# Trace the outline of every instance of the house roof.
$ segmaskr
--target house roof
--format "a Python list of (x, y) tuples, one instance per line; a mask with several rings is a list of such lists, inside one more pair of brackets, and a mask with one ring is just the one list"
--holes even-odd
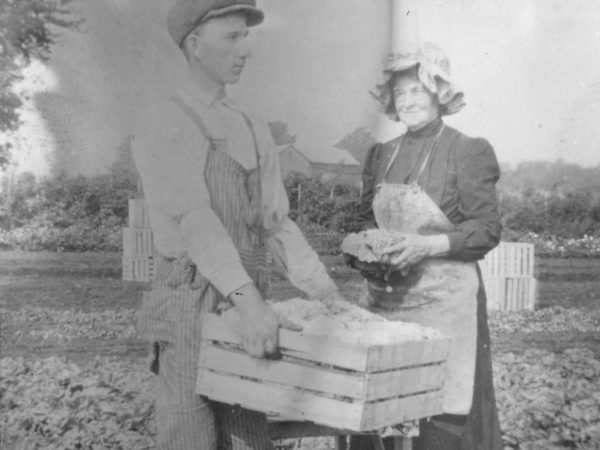
[(332, 147), (328, 148), (321, 148), (317, 149), (304, 147), (298, 147), (294, 145), (289, 145), (283, 150), (295, 150), (309, 161), (313, 163), (330, 164), (334, 165), (341, 164), (351, 166), (360, 166), (360, 164), (348, 151)]

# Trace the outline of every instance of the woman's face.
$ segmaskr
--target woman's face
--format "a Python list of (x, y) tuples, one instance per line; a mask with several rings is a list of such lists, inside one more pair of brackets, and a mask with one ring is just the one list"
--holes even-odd
[(438, 117), (439, 113), (439, 107), (437, 99), (418, 79), (415, 71), (398, 74), (392, 89), (392, 93), (396, 110), (401, 121), (412, 131), (416, 131), (422, 128)]

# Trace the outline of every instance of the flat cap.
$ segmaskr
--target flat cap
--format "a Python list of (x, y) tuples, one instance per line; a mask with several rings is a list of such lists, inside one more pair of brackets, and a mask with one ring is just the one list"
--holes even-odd
[(177, 45), (180, 47), (184, 39), (194, 28), (203, 22), (211, 18), (234, 13), (241, 13), (246, 15), (248, 27), (260, 24), (264, 18), (264, 13), (256, 7), (256, 0), (176, 0), (169, 11), (167, 21), (167, 28), (170, 35)]

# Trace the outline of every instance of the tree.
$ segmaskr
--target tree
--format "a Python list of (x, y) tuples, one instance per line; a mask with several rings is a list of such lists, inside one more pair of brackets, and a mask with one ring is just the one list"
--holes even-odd
[(275, 144), (278, 145), (291, 145), (295, 143), (297, 136), (295, 135), (290, 135), (288, 130), (288, 126), (286, 123), (279, 121), (272, 122), (268, 122), (268, 125)]
[(375, 141), (365, 127), (359, 127), (344, 137), (344, 138), (334, 145), (337, 148), (350, 152), (361, 164), (363, 163), (367, 152), (375, 143)]
[[(69, 7), (74, 0), (0, 0), (0, 132), (5, 133), (16, 130), (20, 124), (19, 117), (19, 110), (24, 99), (14, 89), (15, 83), (22, 78), (22, 71), (30, 62), (34, 58), (44, 61), (48, 59), (52, 46), (55, 42), (57, 35), (54, 27), (76, 29), (83, 20), (74, 18)], [(10, 143), (0, 144), (0, 169), (8, 164), (10, 156)]]

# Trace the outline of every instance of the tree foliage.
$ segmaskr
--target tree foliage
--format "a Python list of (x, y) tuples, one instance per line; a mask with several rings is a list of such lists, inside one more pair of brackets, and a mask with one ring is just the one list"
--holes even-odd
[[(17, 129), (19, 125), (19, 109), (22, 105), (23, 99), (14, 89), (15, 84), (22, 79), (22, 71), (30, 62), (34, 58), (44, 61), (49, 58), (51, 48), (57, 39), (56, 27), (74, 29), (81, 23), (81, 19), (73, 18), (70, 6), (74, 0), (1, 0), (0, 5), (0, 132), (5, 133)], [(10, 143), (0, 144), (0, 168), (4, 167), (9, 161)]]
[(65, 174), (37, 181), (32, 174), (24, 173), (19, 176), (10, 191), (0, 196), (0, 247), (13, 248), (36, 251), (40, 250), (67, 251), (116, 250), (120, 247), (121, 228), (126, 224), (128, 212), (128, 200), (137, 196), (137, 183), (115, 178), (109, 174), (88, 178), (82, 176), (70, 177)]

